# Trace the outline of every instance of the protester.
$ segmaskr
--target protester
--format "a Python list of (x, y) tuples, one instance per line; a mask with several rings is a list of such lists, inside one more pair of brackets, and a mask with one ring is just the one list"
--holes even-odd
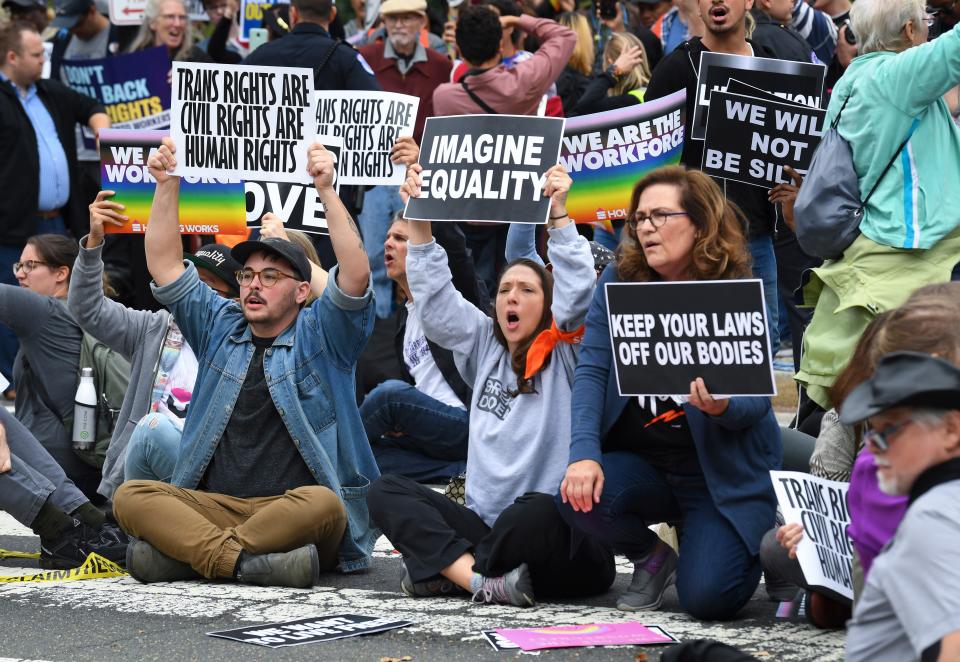
[[(712, 620), (732, 618), (754, 593), (761, 571), (758, 555), (761, 538), (774, 520), (776, 503), (768, 472), (780, 467), (781, 449), (779, 431), (768, 397), (740, 397), (719, 401), (710, 395), (701, 378), (692, 382), (686, 404), (673, 397), (620, 397), (614, 369), (604, 285), (609, 282), (737, 279), (751, 276), (747, 246), (735, 208), (726, 203), (718, 186), (698, 171), (666, 166), (646, 176), (635, 188), (618, 261), (601, 278), (589, 313), (574, 384), (573, 401), (577, 403), (567, 472), (560, 490), (563, 515), (586, 535), (609, 545), (635, 563), (633, 581), (616, 606), (629, 611), (659, 608), (665, 589), (676, 580), (681, 607), (697, 619)], [(677, 522), (683, 529), (679, 556), (647, 527), (658, 522)]]
[[(850, 14), (861, 52), (835, 87), (825, 122), (828, 126), (839, 116), (839, 134), (850, 143), (861, 195), (877, 186), (858, 226), (861, 233), (840, 257), (814, 270), (810, 284), (804, 290), (807, 305), (815, 306), (813, 317), (804, 337), (801, 367), (797, 377), (811, 401), (824, 411), (833, 406), (828, 390), (849, 360), (854, 345), (871, 318), (902, 303), (911, 291), (925, 284), (948, 281), (960, 255), (960, 234), (955, 209), (960, 208), (960, 190), (951, 182), (960, 180), (960, 131), (940, 97), (960, 81), (960, 33), (952, 31), (928, 44), (924, 3), (920, 0), (858, 0)], [(885, 177), (881, 174), (897, 153)]]
[(179, 178), (169, 175), (177, 163), (172, 142), (168, 137), (148, 162), (157, 185), (146, 236), (147, 255), (158, 299), (165, 303), (200, 360), (196, 385), (171, 485), (153, 481), (128, 481), (115, 492), (114, 512), (123, 529), (139, 539), (128, 548), (127, 567), (132, 576), (144, 582), (203, 576), (258, 584), (308, 587), (318, 583), (320, 570), (356, 571), (368, 567), (376, 532), (370, 524), (363, 496), (378, 472), (364, 434), (352, 392), (352, 370), (373, 325), (368, 264), (357, 229), (333, 189), (334, 159), (319, 143), (309, 151), (309, 171), (325, 208), (331, 240), (339, 258), (320, 300), (305, 309), (311, 268), (298, 245), (276, 239), (243, 242), (232, 250), (233, 257), (245, 265), (239, 274), (240, 304), (221, 298), (199, 280), (195, 266), (184, 264), (178, 234)]
[(240, 40), (240, 4), (235, 0), (205, 0), (204, 6), (210, 21), (214, 28), (209, 37), (196, 45), (208, 53), (214, 62), (229, 64), (239, 64), (250, 51)]
[[(614, 577), (611, 554), (593, 541), (571, 547), (570, 532), (558, 514), (551, 497), (563, 471), (570, 419), (555, 413), (569, 411), (571, 380), (577, 353), (575, 341), (593, 289), (593, 262), (589, 247), (566, 215), (565, 200), (571, 181), (560, 165), (546, 172), (544, 195), (551, 197), (549, 250), (553, 275), (536, 262), (522, 259), (511, 262), (499, 281), (494, 320), (467, 302), (453, 287), (446, 254), (431, 238), (431, 223), (408, 221), (407, 279), (425, 335), (454, 353), (463, 378), (473, 386), (466, 482), (466, 507), (406, 478), (386, 475), (371, 488), (368, 498), (373, 518), (405, 559), (401, 589), (410, 597), (470, 592), (478, 602), (532, 606), (537, 595), (586, 595), (607, 590)], [(419, 165), (411, 166), (404, 188), (408, 194), (419, 195)]]
[(702, 37), (705, 33), (704, 23), (701, 17), (697, 0), (673, 0), (673, 7), (658, 20), (651, 29), (661, 40), (664, 59), (683, 43), (694, 37)]
[(671, 8), (671, 4), (670, 0), (637, 0), (636, 5), (640, 23), (645, 27), (649, 29), (653, 27), (661, 17)]
[[(630, 33), (637, 37), (643, 45), (647, 60), (651, 68), (655, 67), (662, 58), (662, 46), (657, 36), (640, 22), (636, 3), (617, 0), (607, 2), (594, 2), (594, 11), (591, 15), (593, 19), (592, 27), (598, 36), (597, 43), (597, 56), (605, 51), (608, 41), (614, 34), (623, 33)], [(599, 67), (594, 73), (600, 73)]]
[(850, 0), (815, 0), (811, 3), (806, 0), (793, 0), (792, 18), (790, 26), (800, 34), (807, 42), (821, 62), (828, 63), (832, 60), (838, 43), (838, 29), (846, 20), (851, 4)]
[(608, 41), (603, 56), (605, 68), (602, 74), (595, 76), (587, 86), (574, 110), (574, 114), (586, 114), (606, 111), (642, 103), (644, 99), (644, 94), (651, 75), (642, 45), (636, 37), (628, 33), (616, 33)]
[(596, 56), (593, 33), (588, 19), (581, 12), (566, 12), (558, 16), (557, 22), (573, 30), (577, 38), (576, 45), (565, 68), (560, 74), (556, 82), (557, 93), (561, 100), (563, 111), (566, 116), (572, 116), (573, 110), (577, 104), (592, 75)]
[(365, 0), (350, 0), (350, 6), (355, 16), (344, 24), (344, 28), (346, 39), (351, 43), (355, 43), (354, 38), (358, 36), (361, 37), (365, 34), (365, 26), (366, 4)]
[[(647, 101), (657, 100), (681, 89), (687, 90), (685, 135), (690, 136), (696, 102), (700, 98), (699, 61), (704, 51), (759, 57), (774, 57), (774, 52), (745, 38), (749, 0), (726, 0), (722, 2), (699, 0), (699, 6), (706, 32), (702, 38), (694, 38), (680, 46), (657, 67), (648, 85), (645, 97)], [(779, 317), (776, 263), (773, 244), (773, 232), (776, 221), (775, 212), (763, 188), (725, 179), (722, 184), (725, 197), (740, 207), (749, 222), (748, 242), (753, 263), (753, 275), (763, 281), (769, 332), (772, 347), (775, 353), (779, 345)], [(681, 162), (691, 168), (700, 168), (702, 163), (704, 140), (685, 140)]]
[(775, 54), (778, 59), (790, 60), (800, 62), (819, 62), (808, 43), (801, 34), (790, 26), (793, 15), (793, 0), (757, 0), (751, 12), (755, 25), (750, 38), (753, 42), (764, 46)]
[(184, 0), (147, 0), (144, 10), (144, 19), (136, 36), (128, 51), (135, 52), (163, 45), (167, 48), (170, 61), (197, 62), (212, 62), (210, 56), (194, 44), (194, 34), (189, 21), (188, 11)]
[(47, 10), (47, 3), (43, 0), (5, 0), (2, 4), (3, 8), (7, 10), (11, 22), (26, 22), (32, 25), (38, 34), (43, 34), (46, 30), (50, 22), (50, 20)]
[[(103, 107), (93, 99), (77, 93), (57, 81), (41, 79), (45, 55), (43, 43), (32, 25), (25, 23), (11, 23), (0, 27), (0, 52), (4, 56), (0, 68), (0, 124), (6, 147), (0, 171), (0, 182), (9, 193), (0, 213), (0, 284), (17, 284), (12, 267), (20, 258), (28, 237), (45, 233), (65, 233), (68, 229), (80, 236), (86, 220), (76, 209), (81, 204), (76, 160), (75, 127), (77, 123), (86, 125), (95, 132), (110, 125)], [(16, 338), (10, 329), (0, 324), (0, 372), (13, 383), (13, 362), (17, 352)]]
[(935, 19), (930, 31), (931, 36), (936, 37), (941, 35), (953, 29), (960, 20), (960, 8), (957, 1), (953, 0), (929, 0), (927, 10)]
[(957, 623), (958, 602), (960, 526), (958, 467), (960, 463), (960, 368), (950, 362), (921, 353), (899, 351), (882, 358), (873, 377), (850, 392), (841, 411), (841, 421), (847, 424), (866, 422), (869, 428), (864, 435), (865, 444), (876, 459), (879, 485), (886, 494), (908, 496), (910, 504), (892, 542), (876, 559), (849, 626), (846, 651), (848, 660), (955, 659), (960, 653), (960, 627)]

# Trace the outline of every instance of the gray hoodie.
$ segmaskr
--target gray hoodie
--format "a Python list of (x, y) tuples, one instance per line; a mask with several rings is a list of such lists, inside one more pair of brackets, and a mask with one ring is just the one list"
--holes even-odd
[(104, 296), (103, 289), (103, 262), (101, 256), (103, 244), (92, 249), (84, 249), (86, 238), (80, 241), (80, 251), (72, 271), (68, 300), (69, 309), (81, 328), (127, 359), (131, 366), (129, 387), (123, 401), (103, 468), (102, 478), (98, 492), (109, 499), (124, 480), (124, 461), (127, 444), (139, 420), (148, 413), (161, 349), (172, 320), (170, 313), (164, 310), (153, 312), (128, 308)]
[[(425, 245), (408, 245), (407, 276), (423, 329), (429, 340), (452, 351), (462, 377), (473, 388), (470, 412), (466, 488), (466, 505), (491, 526), (502, 511), (525, 492), (556, 493), (566, 469), (570, 439), (571, 386), (577, 357), (577, 346), (558, 342), (546, 367), (532, 380), (536, 393), (510, 396), (518, 384), (509, 353), (493, 336), (493, 320), (465, 300), (453, 286), (445, 251), (433, 241)], [(583, 324), (594, 291), (596, 279), (589, 242), (571, 225), (551, 230), (547, 253), (553, 265), (554, 283), (552, 313), (560, 330), (573, 330)]]

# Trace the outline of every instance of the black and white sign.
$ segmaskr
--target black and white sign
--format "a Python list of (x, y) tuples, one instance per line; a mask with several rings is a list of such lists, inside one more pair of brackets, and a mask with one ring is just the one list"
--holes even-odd
[(173, 66), (172, 84), (171, 135), (177, 148), (177, 167), (174, 174), (237, 178), (249, 181), (270, 181), (296, 183), (310, 183), (307, 168), (307, 149), (315, 137), (313, 73), (312, 69), (175, 62)]
[(715, 91), (711, 96), (702, 167), (703, 172), (715, 177), (728, 179), (767, 188), (791, 181), (782, 168), (787, 164), (804, 176), (824, 130), (825, 110), (783, 103), (725, 92)]
[(352, 91), (347, 96), (341, 91), (316, 91), (315, 95), (317, 131), (320, 136), (333, 136), (341, 138), (344, 149), (338, 170), (341, 183), (348, 185), (400, 185), (404, 182), (406, 167), (402, 164), (394, 164), (389, 157), (397, 138), (413, 135), (419, 104), (419, 97), (387, 92)]
[(410, 626), (413, 622), (389, 618), (347, 614), (299, 619), (291, 622), (266, 624), (230, 630), (206, 633), (210, 636), (272, 648), (277, 648), (332, 640), (381, 632)]
[(422, 196), (409, 201), (405, 211), (405, 218), (416, 220), (447, 221), (497, 221), (527, 223), (546, 223), (549, 210), (549, 199), (542, 196), (543, 176), (549, 168), (558, 163), (564, 124), (563, 119), (520, 116), (490, 115), (427, 117), (420, 153)]
[(620, 395), (681, 395), (690, 393), (690, 383), (698, 377), (703, 378), (707, 388), (713, 396), (735, 396), (740, 395), (767, 396), (776, 394), (762, 285), (762, 280), (632, 283), (607, 283), (606, 288), (609, 327)]
[[(313, 184), (295, 184), (280, 182), (246, 181), (245, 186), (247, 224), (248, 228), (260, 228), (263, 214), (271, 212), (280, 217), (286, 230), (296, 230), (312, 234), (328, 234), (326, 211)], [(324, 136), (317, 139), (333, 154), (337, 164), (337, 173), (339, 173), (342, 152), (338, 138)], [(340, 177), (335, 172), (334, 189), (339, 194)]]
[(805, 579), (810, 585), (824, 587), (853, 599), (852, 562), (853, 549), (847, 531), (850, 521), (847, 499), (849, 483), (833, 481), (798, 472), (771, 471), (770, 475), (785, 522), (789, 524), (798, 523), (803, 525), (804, 535), (797, 547), (797, 556)]
[(706, 125), (710, 96), (713, 91), (726, 91), (727, 82), (732, 78), (778, 96), (786, 102), (818, 108), (822, 105), (822, 93), (826, 69), (825, 65), (709, 52), (703, 52), (701, 58), (698, 79), (698, 89), (690, 137), (702, 141), (706, 135)]

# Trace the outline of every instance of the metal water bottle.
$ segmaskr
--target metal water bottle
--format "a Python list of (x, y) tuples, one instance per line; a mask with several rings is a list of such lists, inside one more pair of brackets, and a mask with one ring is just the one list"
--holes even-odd
[(93, 368), (82, 368), (80, 383), (76, 392), (73, 425), (72, 443), (74, 449), (88, 451), (94, 448), (96, 437), (96, 409), (97, 399), (96, 388), (93, 381)]

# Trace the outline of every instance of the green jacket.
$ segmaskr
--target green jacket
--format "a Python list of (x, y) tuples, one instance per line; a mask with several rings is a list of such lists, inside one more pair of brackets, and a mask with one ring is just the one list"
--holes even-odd
[(899, 248), (929, 248), (960, 224), (960, 130), (954, 122), (942, 97), (960, 81), (960, 31), (953, 30), (931, 42), (897, 53), (887, 51), (871, 53), (855, 58), (834, 89), (825, 121), (831, 123), (849, 96), (839, 124), (839, 133), (851, 144), (862, 197), (866, 197), (899, 145), (910, 135), (909, 141), (867, 205), (860, 227), (862, 233), (879, 244)]

